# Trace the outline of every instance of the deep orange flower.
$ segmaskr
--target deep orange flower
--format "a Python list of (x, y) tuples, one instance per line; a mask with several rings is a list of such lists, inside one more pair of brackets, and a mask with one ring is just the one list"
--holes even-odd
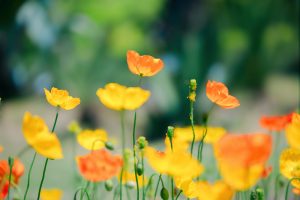
[(227, 109), (231, 109), (239, 106), (240, 105), (239, 100), (235, 97), (230, 95), (228, 89), (223, 83), (209, 80), (207, 83), (206, 88), (206, 94), (209, 99), (221, 107)]
[(283, 130), (286, 126), (288, 124), (291, 122), (293, 113), (290, 113), (290, 114), (279, 116), (262, 116), (260, 120), (260, 124), (262, 127), (272, 131), (279, 131)]
[(130, 50), (128, 51), (127, 52), (127, 63), (130, 71), (134, 74), (141, 76), (152, 76), (158, 73), (164, 66), (164, 64), (162, 60), (157, 58), (155, 58), (149, 55), (144, 55), (140, 56), (136, 51)]
[(118, 175), (119, 172), (122, 166), (123, 162), (120, 156), (115, 156), (111, 154), (106, 150), (104, 149), (100, 149), (83, 156), (79, 156), (76, 158), (79, 169), (80, 172), (83, 177), (89, 181), (95, 182), (107, 180), (117, 175)]
[(219, 140), (215, 147), (215, 152), (218, 159), (225, 162), (234, 164), (240, 166), (246, 167), (252, 165), (265, 163), (269, 157), (271, 153), (272, 144), (272, 140), (271, 136), (266, 134), (260, 133), (254, 133), (252, 134), (228, 134)]
[[(10, 170), (9, 165), (7, 160), (1, 160), (0, 163), (0, 199), (4, 199), (6, 196), (8, 192), (9, 186), (9, 178)], [(20, 177), (23, 175), (24, 171), (24, 166), (20, 160), (18, 159), (14, 159), (14, 163), (12, 169), (12, 181), (14, 184), (18, 184), (19, 182)]]

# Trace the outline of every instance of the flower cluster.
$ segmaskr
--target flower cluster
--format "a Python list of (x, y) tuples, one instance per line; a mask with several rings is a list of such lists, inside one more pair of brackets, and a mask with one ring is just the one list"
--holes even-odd
[[(136, 130), (139, 108), (146, 104), (151, 95), (150, 91), (142, 88), (141, 81), (144, 77), (150, 77), (155, 75), (163, 69), (164, 63), (161, 59), (146, 55), (142, 55), (130, 49), (127, 53), (127, 62), (129, 71), (138, 76), (139, 80), (138, 86), (129, 87), (115, 83), (108, 83), (97, 90), (96, 95), (101, 103), (106, 107), (120, 114), (120, 132), (119, 136), (121, 147), (117, 147), (106, 130), (101, 127), (94, 129), (87, 127), (81, 128), (78, 122), (72, 122), (69, 127), (74, 142), (76, 141), (85, 153), (78, 155), (74, 150), (72, 155), (76, 161), (78, 174), (85, 184), (74, 191), (74, 199), (87, 197), (87, 199), (97, 199), (97, 188), (102, 184), (107, 192), (114, 190), (113, 199), (122, 199), (126, 190), (127, 199), (132, 199), (131, 194), (135, 193), (136, 200), (156, 199), (158, 191), (162, 199), (179, 199), (184, 196), (189, 199), (208, 200), (229, 200), (234, 197), (241, 199), (240, 194), (248, 197), (244, 199), (259, 199), (267, 187), (262, 179), (273, 182), (276, 187), (280, 184), (272, 176), (279, 176), (275, 173), (279, 170), (281, 175), (289, 180), (286, 192), (287, 200), (289, 184), (293, 186), (294, 194), (300, 194), (300, 115), (294, 112), (286, 115), (278, 116), (262, 116), (259, 124), (270, 133), (256, 132), (240, 134), (233, 133), (220, 126), (213, 126), (209, 120), (211, 109), (203, 114), (203, 118), (200, 124), (194, 117), (194, 107), (202, 95), (197, 95), (197, 79), (190, 79), (187, 98), (190, 105), (190, 111), (189, 116), (190, 124), (185, 126), (168, 126), (165, 133), (161, 136), (164, 140), (164, 149), (162, 150), (144, 136), (136, 137)], [(25, 200), (30, 192), (30, 179), (36, 156), (43, 156), (45, 160), (37, 197), (38, 200), (60, 200), (63, 196), (63, 191), (57, 188), (48, 189), (43, 188), (48, 162), (57, 159), (63, 159), (62, 137), (55, 130), (60, 110), (71, 110), (80, 105), (80, 99), (70, 96), (68, 90), (61, 90), (54, 87), (50, 90), (44, 89), (46, 101), (57, 109), (53, 125), (50, 130), (44, 119), (29, 112), (24, 113), (22, 129), (25, 140), (34, 151), (33, 158), (28, 170), (27, 185), (23, 199)], [(18, 187), (19, 179), (23, 175), (25, 168), (19, 158), (11, 158), (7, 160), (0, 160), (0, 199), (9, 198), (10, 189)], [(241, 105), (237, 97), (233, 96), (225, 84), (214, 80), (208, 80), (206, 84), (206, 96), (212, 103), (211, 108), (216, 107), (227, 109), (234, 109)], [(126, 120), (124, 112), (133, 112), (132, 135), (125, 133)], [(203, 161), (206, 157), (206, 150), (212, 150), (212, 158), (215, 162), (215, 167), (208, 166)], [(279, 138), (274, 142), (277, 136), (286, 138), (289, 148), (281, 149), (276, 143), (283, 138)], [(285, 130), (285, 135), (270, 132), (280, 132)], [(276, 163), (271, 163), (271, 156)], [(132, 144), (131, 149), (125, 145)], [(247, 196), (247, 191), (250, 191), (251, 195)], [(130, 137), (132, 143), (127, 142)], [(0, 146), (0, 153), (4, 148)], [(206, 175), (214, 173), (212, 177)], [(278, 193), (276, 188), (274, 197)], [(280, 156), (275, 153), (280, 151)]]

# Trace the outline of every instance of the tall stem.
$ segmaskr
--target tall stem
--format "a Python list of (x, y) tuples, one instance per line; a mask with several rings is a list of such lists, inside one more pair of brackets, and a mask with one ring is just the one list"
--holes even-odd
[[(121, 114), (121, 133), (122, 147), (122, 151), (123, 161), (125, 157), (124, 152), (125, 154), (125, 124), (124, 111), (121, 111), (120, 116)], [(122, 183), (124, 167), (124, 163), (121, 170), (120, 179), (120, 184), (119, 188), (120, 194), (120, 200), (122, 200), (122, 189), (123, 183)]]
[[(40, 195), (44, 180), (45, 179), (46, 171), (49, 159), (47, 158), (46, 158), (43, 170), (42, 178), (39, 186), (38, 196), (37, 198), (38, 200), (40, 199)], [(59, 113), (59, 109), (58, 107), (56, 114), (53, 126), (51, 132), (52, 133), (54, 132), (56, 125)]]
[(141, 161), (142, 159), (141, 163), (142, 161), (142, 167), (143, 171), (142, 178), (142, 183), (143, 187), (142, 188), (142, 192), (143, 198), (141, 199), (145, 200), (146, 195), (145, 194), (145, 184), (144, 171), (145, 167), (144, 169), (144, 158), (143, 153), (142, 151)]
[(29, 190), (30, 182), (31, 174), (34, 162), (35, 162), (36, 157), (37, 153), (35, 152), (30, 166), (28, 174), (27, 183), (26, 190), (24, 196), (24, 200), (26, 200), (27, 195)]
[(291, 183), (293, 180), (297, 180), (300, 181), (300, 177), (293, 177), (295, 178), (291, 178), (288, 183), (286, 187), (285, 196), (285, 200), (288, 200), (289, 187)]
[(156, 197), (158, 190), (159, 185), (161, 178), (162, 175), (160, 174), (158, 179), (156, 187), (154, 196), (154, 200), (156, 199)]
[(192, 129), (193, 137), (191, 145), (191, 149), (190, 152), (192, 156), (193, 152), (193, 149), (195, 140), (195, 136), (194, 123), (194, 114), (193, 114), (194, 112), (193, 103), (194, 105), (193, 101), (190, 101), (190, 118)]
[(137, 113), (135, 110), (134, 117), (133, 132), (132, 137), (133, 151), (134, 161), (133, 159), (134, 165), (134, 170), (136, 182), (137, 190), (137, 200), (139, 200), (139, 185), (138, 178), (137, 169), (136, 154), (135, 146), (136, 144), (136, 113)]
[(9, 171), (10, 169), (9, 175), (9, 179), (8, 194), (8, 200), (10, 199), (10, 192), (11, 182), (12, 174), (12, 170), (14, 163), (14, 158), (13, 160), (10, 156), (8, 160), (9, 162)]

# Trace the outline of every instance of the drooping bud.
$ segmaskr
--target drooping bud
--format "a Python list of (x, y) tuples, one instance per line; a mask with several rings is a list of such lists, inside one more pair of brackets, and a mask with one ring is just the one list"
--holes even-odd
[(107, 180), (106, 182), (105, 180), (105, 188), (107, 191), (111, 191), (113, 188), (113, 182), (111, 180)]
[(141, 163), (138, 163), (137, 166), (137, 173), (140, 177), (143, 173), (143, 169), (144, 171), (143, 167)]
[(8, 162), (10, 169), (13, 167), (14, 162), (14, 158), (9, 156), (8, 158)]
[(148, 142), (144, 136), (140, 136), (137, 140), (137, 144), (139, 149), (141, 150), (145, 148), (148, 144)]
[(114, 145), (110, 142), (105, 142), (105, 147), (109, 150), (114, 150)]
[(168, 200), (169, 196), (168, 190), (164, 187), (163, 187), (160, 192), (160, 195), (163, 200)]

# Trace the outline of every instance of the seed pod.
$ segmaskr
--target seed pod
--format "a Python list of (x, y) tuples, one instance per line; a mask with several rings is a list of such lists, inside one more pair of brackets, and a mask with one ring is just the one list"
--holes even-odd
[(163, 200), (168, 200), (169, 196), (168, 190), (167, 189), (163, 187), (160, 192), (160, 195)]

